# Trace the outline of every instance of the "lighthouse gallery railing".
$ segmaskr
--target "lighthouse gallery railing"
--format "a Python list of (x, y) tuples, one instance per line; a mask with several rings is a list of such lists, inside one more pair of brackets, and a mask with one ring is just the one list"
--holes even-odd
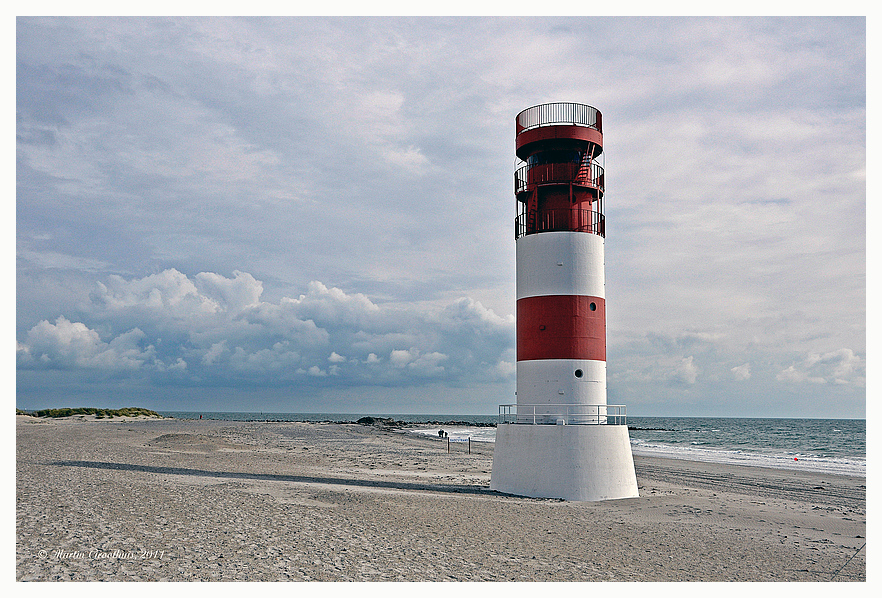
[(515, 180), (514, 184), (516, 195), (530, 190), (531, 186), (552, 183), (571, 183), (594, 187), (604, 191), (604, 168), (596, 163), (579, 163), (565, 162), (558, 163), (525, 165), (517, 169), (514, 174)]
[(603, 214), (598, 211), (571, 208), (544, 210), (538, 214), (532, 230), (528, 227), (529, 216), (524, 205), (520, 203), (519, 207), (521, 211), (515, 219), (515, 239), (527, 234), (552, 231), (569, 231), (593, 233), (605, 237), (605, 219)]
[(602, 132), (601, 116), (599, 111), (591, 106), (575, 103), (546, 103), (523, 110), (516, 118), (516, 133), (518, 134), (525, 130), (541, 126), (565, 124), (583, 125)]
[(537, 425), (541, 424), (562, 425), (627, 425), (626, 405), (576, 404), (504, 404), (499, 406), (499, 416), (498, 423), (503, 424), (526, 424)]

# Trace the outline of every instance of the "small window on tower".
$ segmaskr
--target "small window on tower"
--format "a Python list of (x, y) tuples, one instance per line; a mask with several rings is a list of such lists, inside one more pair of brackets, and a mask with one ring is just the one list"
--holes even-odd
[(583, 372), (581, 369), (577, 369), (574, 373), (576, 378), (582, 378), (583, 374)]
[(591, 311), (596, 311), (596, 304), (597, 303), (591, 302), (589, 306), (589, 307)]

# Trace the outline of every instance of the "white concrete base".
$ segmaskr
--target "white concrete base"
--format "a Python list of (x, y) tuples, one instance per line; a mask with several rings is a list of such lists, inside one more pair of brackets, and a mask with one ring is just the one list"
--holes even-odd
[(638, 497), (638, 490), (627, 426), (613, 425), (548, 425), (500, 424), (497, 428), (490, 489), (516, 495), (541, 498), (559, 498), (570, 501), (594, 501)]

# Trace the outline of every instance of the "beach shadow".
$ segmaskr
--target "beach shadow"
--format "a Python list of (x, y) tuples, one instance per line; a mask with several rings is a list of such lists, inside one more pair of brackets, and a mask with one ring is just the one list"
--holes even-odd
[(309, 476), (241, 472), (217, 471), (187, 468), (154, 466), (94, 461), (78, 461), (66, 460), (50, 462), (49, 465), (63, 467), (77, 467), (118, 471), (126, 471), (170, 475), (177, 475), (245, 481), (249, 480), (322, 484), (349, 487), (384, 488), (391, 489), (455, 494), (467, 494), (493, 496), (508, 496), (485, 487), (463, 484), (448, 484), (362, 479), (356, 478)]

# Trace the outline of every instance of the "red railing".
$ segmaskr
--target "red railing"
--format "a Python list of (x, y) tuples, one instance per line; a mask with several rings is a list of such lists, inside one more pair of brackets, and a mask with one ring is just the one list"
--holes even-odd
[(600, 111), (593, 107), (587, 105), (574, 103), (550, 103), (538, 105), (524, 110), (516, 116), (516, 134), (535, 127), (563, 124), (570, 124), (590, 127), (602, 133), (602, 117)]
[(604, 169), (598, 164), (593, 162), (589, 164), (561, 163), (527, 165), (515, 170), (515, 194), (527, 191), (531, 185), (555, 183), (567, 183), (571, 182), (586, 185), (604, 190)]
[(531, 220), (523, 204), (519, 204), (524, 208), (517, 216), (515, 220), (515, 239), (519, 238), (524, 235), (552, 231), (560, 231), (583, 232), (595, 234), (605, 237), (605, 219), (603, 214), (599, 211), (570, 208), (541, 210), (534, 215), (534, 222), (530, 224)]

